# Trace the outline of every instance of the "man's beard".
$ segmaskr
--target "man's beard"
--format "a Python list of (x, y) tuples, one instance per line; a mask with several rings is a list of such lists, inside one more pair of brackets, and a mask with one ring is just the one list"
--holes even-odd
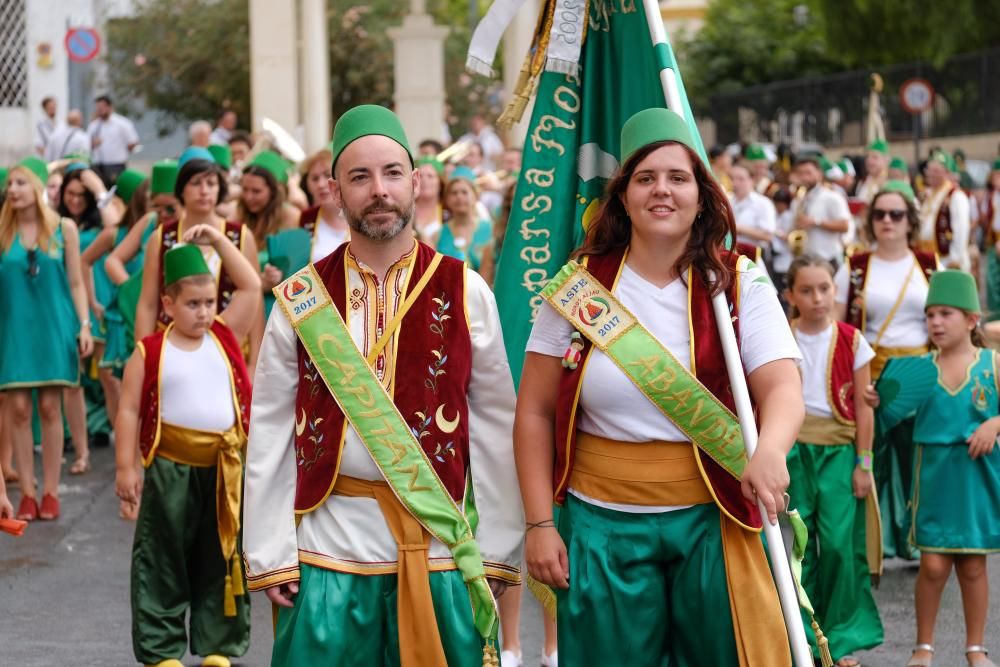
[[(374, 241), (388, 241), (399, 235), (407, 226), (413, 218), (415, 211), (415, 202), (412, 198), (405, 210), (399, 206), (395, 206), (382, 202), (369, 205), (359, 213), (345, 207), (343, 211), (346, 219), (352, 232), (358, 233)], [(369, 214), (395, 213), (397, 217), (393, 223), (387, 225), (371, 223), (366, 219)]]

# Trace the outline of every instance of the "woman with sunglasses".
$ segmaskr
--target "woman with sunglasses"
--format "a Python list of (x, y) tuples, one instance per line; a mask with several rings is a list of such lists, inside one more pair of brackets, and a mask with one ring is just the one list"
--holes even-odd
[[(62, 389), (79, 385), (79, 357), (89, 355), (93, 348), (87, 302), (81, 274), (78, 230), (75, 223), (48, 208), (43, 201), (47, 174), (46, 164), (37, 158), (27, 158), (10, 170), (6, 201), (0, 211), (0, 293), (5, 294), (0, 305), (0, 391), (5, 393), (5, 420), (12, 437), (22, 493), (17, 518), (24, 520), (55, 520), (60, 514), (58, 491), (61, 469), (63, 439), (62, 416)], [(42, 435), (42, 495), (40, 505), (33, 462), (32, 393), (37, 388)]]
[[(915, 250), (920, 228), (913, 190), (907, 182), (889, 180), (873, 198), (866, 212), (866, 234), (877, 243), (873, 251), (853, 255), (839, 269), (835, 277), (838, 318), (860, 329), (877, 354), (871, 364), (872, 381), (876, 381), (889, 358), (920, 354), (929, 350), (924, 310), (930, 275), (940, 267), (934, 254)], [(876, 436), (874, 450), (874, 471), (883, 523), (884, 556), (912, 558), (915, 554), (908, 542), (908, 517), (906, 503), (910, 495), (913, 420), (908, 420), (881, 437)]]

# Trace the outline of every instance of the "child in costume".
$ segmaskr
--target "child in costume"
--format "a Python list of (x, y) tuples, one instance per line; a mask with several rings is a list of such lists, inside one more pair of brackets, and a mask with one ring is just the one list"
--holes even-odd
[(988, 584), (985, 554), (1000, 551), (1000, 532), (996, 518), (1000, 515), (1000, 452), (995, 445), (1000, 428), (996, 351), (984, 347), (979, 330), (980, 306), (974, 278), (968, 273), (950, 269), (932, 275), (926, 303), (927, 326), (935, 351), (921, 356), (892, 360), (877, 385), (879, 400), (879, 427), (886, 428), (915, 410), (916, 416), (913, 438), (916, 447), (910, 540), (922, 554), (915, 595), (917, 642), (908, 667), (926, 667), (932, 664), (934, 627), (942, 593), (953, 567), (958, 575), (965, 613), (968, 663), (974, 667), (995, 667), (983, 645), (988, 605)]
[[(165, 253), (163, 307), (173, 321), (165, 330), (142, 339), (126, 366), (116, 431), (116, 492), (122, 500), (134, 504), (142, 496), (132, 555), (132, 636), (136, 658), (145, 665), (179, 667), (186, 650), (185, 613), (190, 606), (191, 651), (206, 657), (202, 665), (229, 667), (229, 656), (243, 656), (249, 645), (249, 599), (245, 596), (238, 547), (240, 530), (243, 460), (250, 405), (250, 383), (239, 344), (258, 315), (260, 283), (257, 271), (215, 225), (195, 225), (184, 236), (185, 243)], [(217, 286), (199, 246), (211, 244), (236, 287), (228, 306), (216, 317)], [(144, 485), (135, 463), (137, 442), (146, 471)]]
[[(788, 270), (785, 297), (799, 314), (791, 323), (803, 358), (802, 369), (806, 418), (788, 458), (790, 503), (798, 509), (811, 534), (803, 567), (803, 583), (829, 642), (829, 647), (838, 667), (854, 667), (861, 663), (850, 653), (880, 645), (883, 640), (883, 629), (872, 593), (869, 562), (874, 563), (876, 576), (881, 569), (881, 533), (873, 489), (872, 466), (873, 411), (856, 387), (867, 387), (870, 381), (869, 361), (876, 355), (857, 328), (834, 319), (834, 269), (829, 262), (811, 254), (794, 259)], [(875, 508), (871, 530), (866, 532), (866, 499), (871, 499)], [(876, 553), (870, 562), (867, 556), (867, 533), (872, 534)], [(808, 619), (805, 623), (815, 654), (819, 655)]]

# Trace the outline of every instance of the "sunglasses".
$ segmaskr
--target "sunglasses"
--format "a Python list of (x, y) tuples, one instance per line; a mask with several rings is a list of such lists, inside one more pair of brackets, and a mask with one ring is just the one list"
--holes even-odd
[(889, 210), (876, 208), (872, 210), (872, 218), (875, 222), (881, 220), (887, 216), (894, 222), (901, 222), (906, 218), (907, 212), (906, 210), (897, 209)]
[(34, 278), (38, 276), (40, 271), (40, 267), (37, 260), (37, 249), (34, 248), (27, 251), (27, 258), (28, 262), (27, 273), (30, 278)]

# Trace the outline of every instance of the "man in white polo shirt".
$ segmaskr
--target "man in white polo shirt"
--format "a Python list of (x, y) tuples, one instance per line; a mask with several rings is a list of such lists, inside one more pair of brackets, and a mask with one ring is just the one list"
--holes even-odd
[(731, 201), (736, 224), (737, 240), (760, 248), (765, 257), (770, 254), (770, 245), (776, 229), (776, 214), (774, 206), (768, 198), (755, 191), (753, 177), (746, 163), (740, 162), (731, 167), (729, 173), (733, 189)]
[(828, 260), (838, 267), (843, 260), (844, 245), (841, 237), (850, 230), (850, 211), (845, 197), (826, 186), (823, 181), (823, 173), (821, 169), (822, 157), (817, 154), (805, 154), (796, 159), (795, 176), (801, 189), (805, 188), (806, 192), (804, 196), (797, 196), (793, 204), (793, 216), (795, 228), (805, 232), (806, 238), (804, 250)]
[(127, 161), (132, 151), (138, 144), (138, 137), (134, 124), (128, 119), (114, 112), (110, 96), (102, 95), (95, 99), (95, 119), (89, 124), (88, 131), (92, 144), (92, 167), (108, 188), (112, 186), (121, 172), (125, 169)]

